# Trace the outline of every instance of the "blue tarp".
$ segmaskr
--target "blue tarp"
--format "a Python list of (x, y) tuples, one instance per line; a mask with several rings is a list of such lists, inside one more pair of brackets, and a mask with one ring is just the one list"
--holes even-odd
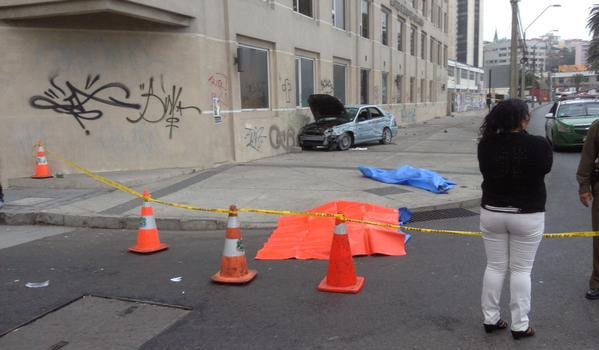
[(446, 179), (434, 172), (429, 170), (411, 167), (412, 166), (404, 166), (398, 169), (392, 170), (388, 170), (370, 167), (360, 166), (359, 169), (362, 173), (365, 176), (381, 182), (392, 184), (408, 185), (426, 190), (435, 193), (445, 193), (456, 186), (456, 183)]

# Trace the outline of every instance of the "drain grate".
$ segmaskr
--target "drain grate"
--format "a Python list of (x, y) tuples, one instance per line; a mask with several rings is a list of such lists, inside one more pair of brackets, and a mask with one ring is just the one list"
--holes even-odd
[(364, 191), (364, 192), (368, 192), (377, 195), (382, 196), (398, 194), (406, 193), (411, 191), (406, 190), (395, 186), (392, 187), (390, 186), (386, 187), (382, 187), (365, 190)]
[(413, 217), (412, 222), (418, 222), (436, 220), (467, 217), (478, 216), (479, 214), (470, 210), (462, 208), (452, 208), (448, 209), (444, 209), (425, 211), (417, 212), (413, 212)]

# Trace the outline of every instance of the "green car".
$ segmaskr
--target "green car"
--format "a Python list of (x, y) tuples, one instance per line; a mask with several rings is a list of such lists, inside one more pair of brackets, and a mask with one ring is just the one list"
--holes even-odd
[(545, 126), (546, 138), (551, 144), (554, 150), (570, 147), (577, 147), (582, 146), (586, 137), (589, 128), (592, 123), (599, 118), (599, 100), (586, 98), (584, 99), (571, 99), (556, 102), (551, 108), (550, 113), (546, 114), (546, 122)]

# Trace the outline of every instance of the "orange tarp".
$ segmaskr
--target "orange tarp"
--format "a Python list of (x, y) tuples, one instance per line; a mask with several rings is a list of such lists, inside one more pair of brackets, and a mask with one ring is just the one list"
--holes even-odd
[[(335, 218), (308, 217), (302, 216), (280, 217), (277, 229), (273, 233), (262, 249), (258, 251), (256, 259), (277, 260), (294, 258), (299, 259), (328, 259), (335, 230)], [(347, 222), (346, 226), (352, 255), (368, 255), (379, 254), (397, 256), (406, 255), (405, 247), (406, 235), (393, 229), (369, 225)], [(399, 210), (364, 203), (343, 201), (336, 201), (310, 210), (310, 212), (320, 212), (337, 214), (342, 213), (348, 218), (379, 222), (398, 225), (399, 219)]]

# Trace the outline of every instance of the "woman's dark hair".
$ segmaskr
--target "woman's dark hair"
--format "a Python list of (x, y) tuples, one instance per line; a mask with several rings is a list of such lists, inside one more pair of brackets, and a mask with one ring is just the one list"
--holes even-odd
[(522, 121), (530, 119), (528, 105), (523, 101), (519, 99), (507, 99), (499, 102), (486, 116), (483, 123), (480, 128), (480, 135), (482, 140), (490, 136), (498, 134), (509, 133), (521, 126)]

